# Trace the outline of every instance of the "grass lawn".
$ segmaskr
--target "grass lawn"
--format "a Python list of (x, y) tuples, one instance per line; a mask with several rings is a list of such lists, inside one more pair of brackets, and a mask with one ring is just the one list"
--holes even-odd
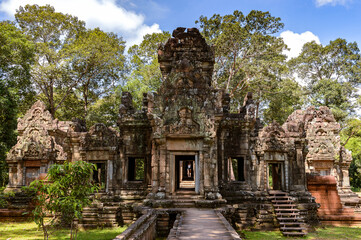
[[(0, 221), (0, 240), (43, 240), (43, 234), (42, 230), (38, 230), (37, 225), (33, 222), (24, 222), (20, 223), (12, 222), (5, 223)], [(84, 231), (78, 232), (78, 240), (111, 240), (124, 231), (127, 227), (117, 228), (113, 228), (95, 229)], [(50, 235), (49, 239), (53, 240), (62, 240), (69, 239), (70, 235), (68, 230), (56, 230)]]
[(247, 231), (241, 231), (241, 236), (243, 233), (242, 239), (263, 240), (287, 239), (289, 240), (294, 239), (303, 239), (326, 240), (332, 239), (337, 240), (352, 240), (361, 239), (361, 227), (336, 227), (328, 226), (326, 227), (317, 228), (315, 232), (309, 233), (306, 237), (298, 238), (284, 237), (280, 231), (257, 232)]

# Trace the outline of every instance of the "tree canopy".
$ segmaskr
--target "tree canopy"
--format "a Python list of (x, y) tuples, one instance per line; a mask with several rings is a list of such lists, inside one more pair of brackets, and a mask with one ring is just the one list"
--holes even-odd
[(359, 49), (356, 43), (347, 43), (346, 40), (338, 38), (325, 46), (312, 42), (307, 43), (303, 46), (301, 54), (296, 58), (290, 60), (290, 65), (292, 69), (306, 84), (306, 93), (308, 96), (308, 101), (310, 105), (321, 106), (328, 106), (332, 111), (337, 121), (343, 121), (347, 118), (348, 114), (354, 113), (357, 103), (358, 96), (357, 92), (361, 82), (361, 66)]
[(19, 27), (29, 36), (36, 46), (36, 61), (32, 68), (31, 78), (36, 85), (38, 91), (46, 101), (52, 115), (55, 116), (56, 111), (61, 108), (68, 97), (79, 98), (79, 102), (83, 109), (74, 109), (74, 112), (82, 115), (76, 116), (86, 120), (88, 113), (89, 105), (94, 102), (103, 93), (121, 77), (125, 60), (123, 54), (125, 42), (114, 33), (105, 33), (99, 29), (87, 30), (85, 27), (85, 23), (76, 17), (58, 12), (51, 6), (26, 5), (25, 7), (20, 7), (15, 16)]

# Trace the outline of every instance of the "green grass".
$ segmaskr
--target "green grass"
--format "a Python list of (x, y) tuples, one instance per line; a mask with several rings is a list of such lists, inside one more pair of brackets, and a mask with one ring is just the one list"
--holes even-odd
[(315, 232), (311, 232), (305, 237), (298, 238), (284, 237), (280, 231), (274, 231), (260, 232), (248, 231), (244, 230), (240, 232), (243, 239), (262, 240), (266, 240), (287, 239), (289, 240), (294, 239), (303, 239), (324, 240), (328, 240), (332, 239), (336, 240), (352, 240), (361, 239), (361, 227), (335, 227), (329, 226), (325, 227), (317, 228)]
[[(43, 240), (43, 234), (42, 230), (38, 229), (37, 225), (33, 222), (24, 222), (20, 223), (10, 222), (6, 223), (0, 222), (0, 240)], [(84, 231), (78, 232), (78, 240), (111, 240), (124, 231), (127, 227), (117, 228), (113, 228), (95, 229)], [(56, 230), (50, 235), (49, 239), (54, 240), (64, 240), (70, 238), (69, 230)]]

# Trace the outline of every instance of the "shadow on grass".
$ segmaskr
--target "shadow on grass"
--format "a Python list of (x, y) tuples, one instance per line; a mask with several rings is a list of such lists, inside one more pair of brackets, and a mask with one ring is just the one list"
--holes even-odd
[(326, 227), (317, 228), (315, 232), (308, 233), (308, 235), (304, 237), (299, 237), (295, 238), (283, 236), (280, 231), (271, 231), (263, 232), (249, 231), (245, 230), (239, 232), (242, 237), (242, 239), (263, 240), (289, 239), (287, 240), (296, 239), (331, 240), (352, 240), (361, 239), (361, 227), (336, 227), (328, 226)]
[[(38, 230), (38, 228), (36, 224), (32, 222), (23, 222), (21, 223), (0, 223), (0, 239), (23, 240), (40, 240), (44, 239), (42, 230)], [(113, 228), (95, 229), (83, 231), (78, 232), (78, 240), (109, 240), (113, 239), (124, 231), (127, 227), (119, 228)], [(70, 235), (70, 231), (67, 229), (62, 229), (53, 231), (49, 238), (50, 240), (54, 239), (58, 240), (62, 240), (69, 239)]]

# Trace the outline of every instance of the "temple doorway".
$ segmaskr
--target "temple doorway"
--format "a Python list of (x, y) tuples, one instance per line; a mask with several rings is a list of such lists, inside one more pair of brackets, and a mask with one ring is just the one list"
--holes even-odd
[(268, 185), (270, 190), (282, 190), (282, 163), (269, 163), (268, 166)]
[(196, 169), (195, 162), (195, 156), (193, 155), (177, 155), (176, 157), (175, 155), (176, 167), (176, 184), (177, 190), (184, 190), (195, 191), (195, 167)]

